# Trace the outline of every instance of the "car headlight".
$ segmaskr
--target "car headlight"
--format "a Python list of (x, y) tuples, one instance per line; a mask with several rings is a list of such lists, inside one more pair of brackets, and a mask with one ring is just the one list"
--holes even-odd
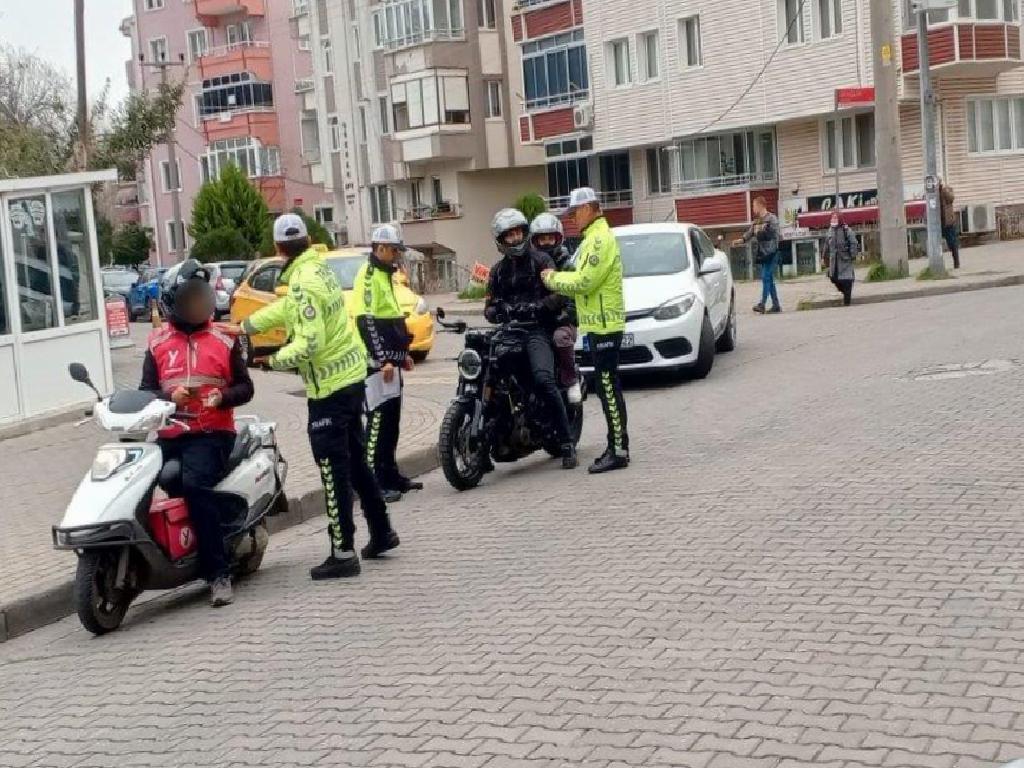
[(474, 380), (478, 378), (482, 370), (482, 359), (479, 353), (471, 349), (467, 349), (461, 352), (457, 360), (458, 369), (462, 377), (468, 380)]
[(696, 300), (695, 294), (686, 294), (686, 295), (672, 299), (657, 308), (652, 315), (655, 320), (662, 321), (672, 320), (683, 316), (691, 310)]
[(424, 297), (420, 297), (414, 309), (413, 314), (418, 315), (423, 315), (429, 313), (429, 307), (428, 303)]
[(106, 448), (99, 450), (94, 460), (91, 471), (91, 478), (95, 481), (105, 481), (121, 470), (139, 460), (143, 453), (141, 449), (113, 448)]

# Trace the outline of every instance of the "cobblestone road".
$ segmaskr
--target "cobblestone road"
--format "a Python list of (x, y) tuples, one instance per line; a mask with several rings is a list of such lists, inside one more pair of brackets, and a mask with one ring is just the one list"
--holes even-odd
[[(122, 632), (94, 640), (68, 620), (0, 646), (0, 766), (145, 766), (310, 765), (521, 768), (872, 766), (958, 768), (996, 765), (1024, 755), (1024, 568), (1024, 488), (1020, 468), (1024, 381), (1018, 317), (1024, 289), (1007, 289), (946, 298), (745, 320), (740, 345), (703, 383), (633, 390), (628, 397), (636, 460), (630, 472), (593, 480), (539, 459), (500, 473), (471, 495), (456, 495), (434, 474), (425, 492), (395, 512), (404, 545), (389, 562), (369, 563), (358, 581), (313, 586), (306, 569), (324, 553), (322, 526), (309, 523), (275, 537), (263, 571), (239, 589), (235, 606), (213, 612), (195, 587), (156, 599), (134, 610)], [(584, 445), (588, 458), (600, 447), (598, 418), (590, 418)], [(935, 366), (995, 360), (1008, 363), (962, 370)]]

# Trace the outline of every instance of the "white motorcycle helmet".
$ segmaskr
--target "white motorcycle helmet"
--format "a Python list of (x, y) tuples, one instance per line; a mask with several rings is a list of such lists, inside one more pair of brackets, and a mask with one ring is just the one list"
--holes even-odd
[[(497, 212), (492, 222), (492, 233), (499, 251), (504, 255), (519, 258), (527, 251), (529, 244), (530, 225), (525, 216), (519, 210), (512, 208), (506, 208)], [(507, 245), (504, 241), (505, 234), (515, 229), (522, 229), (524, 236), (522, 242), (516, 245)]]

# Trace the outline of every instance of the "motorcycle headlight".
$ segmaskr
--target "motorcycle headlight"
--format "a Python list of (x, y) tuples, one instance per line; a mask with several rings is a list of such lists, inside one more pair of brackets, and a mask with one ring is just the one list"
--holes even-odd
[(429, 313), (429, 307), (428, 303), (424, 297), (420, 297), (414, 309), (413, 314), (418, 315), (423, 315)]
[(457, 365), (461, 376), (468, 380), (474, 380), (478, 378), (482, 370), (482, 359), (478, 352), (471, 349), (467, 349), (461, 352), (457, 360)]
[(104, 448), (99, 451), (94, 460), (91, 471), (91, 478), (95, 481), (105, 481), (121, 470), (139, 460), (142, 455), (141, 449), (113, 448)]
[(696, 298), (694, 294), (686, 294), (686, 295), (672, 299), (657, 308), (652, 315), (655, 320), (662, 321), (666, 321), (676, 319), (685, 315), (691, 310), (695, 302)]

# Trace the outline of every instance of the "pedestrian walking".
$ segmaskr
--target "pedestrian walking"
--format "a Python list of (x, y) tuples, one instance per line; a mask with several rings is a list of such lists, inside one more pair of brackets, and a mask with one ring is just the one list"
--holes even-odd
[(943, 236), (952, 254), (954, 269), (960, 269), (959, 238), (959, 216), (954, 205), (955, 197), (953, 189), (945, 183), (940, 181), (939, 192), (941, 207), (941, 219)]
[(369, 387), (368, 393), (382, 392), (379, 402), (367, 403), (366, 457), (369, 467), (373, 470), (386, 501), (390, 503), (400, 500), (405, 493), (423, 488), (422, 484), (403, 475), (399, 470), (396, 455), (399, 440), (403, 390), (402, 371), (413, 370), (413, 361), (409, 354), (411, 337), (406, 326), (405, 316), (395, 294), (394, 279), (398, 261), (405, 247), (398, 230), (393, 225), (383, 225), (374, 230), (371, 240), (371, 250), (366, 264), (361, 267), (354, 280), (353, 297), (353, 315), (369, 357), (369, 377), (380, 377), (380, 382), (368, 377), (369, 382), (382, 385)]
[[(775, 280), (780, 261), (779, 250), (780, 227), (777, 216), (769, 212), (764, 197), (758, 196), (753, 201), (753, 211), (755, 219), (751, 226), (743, 236), (733, 242), (733, 246), (741, 246), (753, 240), (757, 243), (755, 259), (761, 270), (762, 288), (761, 302), (753, 307), (753, 311), (760, 314), (770, 313), (775, 314), (782, 311)], [(770, 297), (772, 304), (771, 308), (766, 310), (766, 306)]]
[(330, 554), (324, 562), (310, 570), (312, 580), (357, 576), (362, 567), (354, 549), (353, 486), (358, 494), (369, 531), (369, 543), (361, 550), (364, 558), (375, 558), (399, 545), (399, 537), (392, 528), (377, 480), (366, 463), (362, 420), (364, 408), (367, 359), (363, 344), (348, 316), (339, 280), (311, 244), (302, 217), (287, 213), (275, 221), (273, 234), (277, 251), (286, 261), (280, 280), (289, 287), (287, 295), (250, 316), (243, 324), (244, 332), (251, 335), (285, 326), (290, 342), (271, 357), (255, 359), (277, 370), (298, 370), (305, 384), (308, 406), (308, 432), (313, 456), (321, 475), (329, 524)]
[(843, 296), (844, 307), (852, 304), (852, 294), (855, 278), (855, 261), (859, 251), (859, 244), (853, 231), (840, 218), (839, 214), (834, 212), (831, 217), (830, 228), (825, 238), (824, 249), (824, 256), (827, 266), (829, 279)]
[(575, 258), (575, 270), (563, 272), (547, 269), (542, 272), (542, 279), (549, 290), (574, 298), (580, 332), (586, 336), (585, 345), (590, 350), (597, 379), (598, 391), (608, 428), (607, 449), (589, 468), (591, 475), (627, 468), (630, 462), (627, 415), (619, 374), (620, 353), (625, 327), (625, 306), (623, 286), (623, 268), (618, 244), (602, 211), (595, 190), (585, 187), (571, 191), (569, 211), (583, 239)]

